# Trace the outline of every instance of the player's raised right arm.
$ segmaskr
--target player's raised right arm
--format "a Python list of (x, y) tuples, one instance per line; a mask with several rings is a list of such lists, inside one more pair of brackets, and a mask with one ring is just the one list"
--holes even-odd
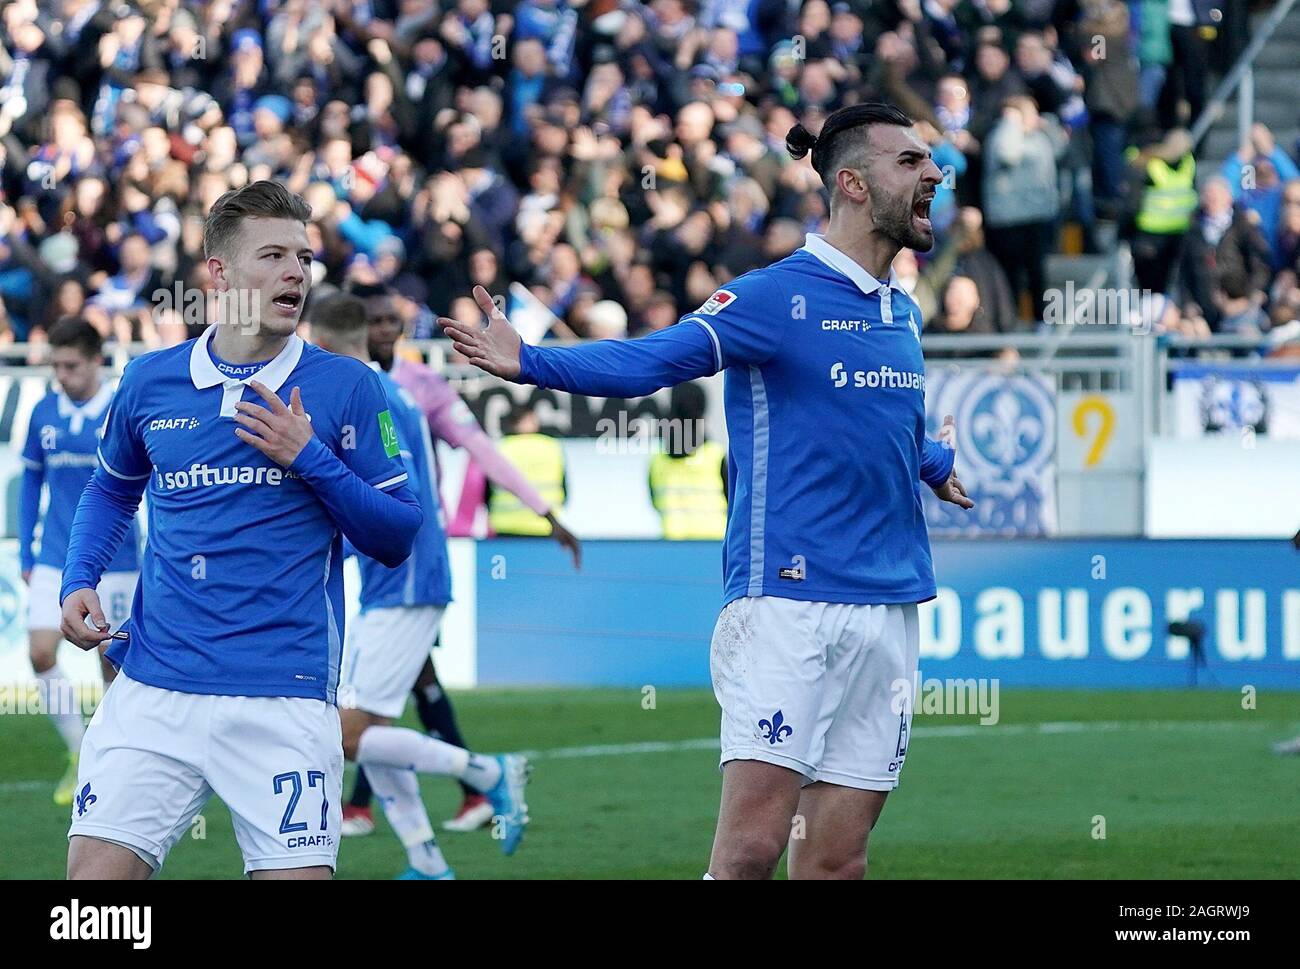
[(525, 345), (483, 288), (475, 286), (474, 297), (489, 319), (488, 327), (473, 327), (442, 316), (437, 320), (458, 351), (479, 368), (506, 379), (569, 392), (609, 397), (639, 397), (684, 381), (716, 373), (720, 368), (716, 347), (707, 330), (695, 324), (677, 325), (636, 340), (604, 340), (576, 347), (542, 348)]

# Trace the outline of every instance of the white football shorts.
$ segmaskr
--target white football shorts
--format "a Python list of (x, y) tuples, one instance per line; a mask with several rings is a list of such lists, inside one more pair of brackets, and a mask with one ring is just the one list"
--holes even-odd
[(722, 609), (711, 643), (711, 672), (715, 694), (722, 709), (720, 761), (757, 760), (782, 766), (803, 774), (806, 784), (820, 781), (863, 790), (886, 791), (896, 788), (906, 754), (911, 723), (913, 687), (918, 666), (919, 630), (916, 604), (876, 605), (811, 602), (764, 596), (735, 598)]
[(373, 608), (359, 614), (348, 626), (338, 697), (339, 707), (356, 708), (375, 715), (395, 719), (401, 716), (421, 670), (434, 645), (445, 606), (421, 605)]
[(191, 831), (191, 825), (214, 792), (229, 808), (246, 871), (335, 865), (340, 835), (342, 782), (344, 763), (339, 715), (335, 705), (309, 698), (223, 696), (170, 691), (133, 680), (123, 670), (109, 686), (86, 731), (81, 750), (69, 837), (83, 835), (123, 844), (159, 870), (169, 850)]
[[(62, 581), (61, 570), (45, 565), (37, 564), (32, 568), (28, 593), (28, 630), (59, 630), (61, 626), (61, 610), (59, 598)], [(96, 591), (111, 631), (117, 631), (130, 615), (138, 572), (107, 572), (102, 577)]]

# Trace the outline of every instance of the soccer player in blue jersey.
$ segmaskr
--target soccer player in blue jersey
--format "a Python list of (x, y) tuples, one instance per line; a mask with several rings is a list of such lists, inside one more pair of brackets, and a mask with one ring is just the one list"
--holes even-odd
[(218, 319), (197, 339), (137, 358), (126, 367), (104, 429), (98, 468), (82, 496), (73, 525), (61, 591), (64, 635), (85, 650), (110, 637), (95, 586), (119, 545), (143, 493), (148, 490), (149, 533), (125, 640), (113, 642), (107, 656), (121, 669), (85, 732), (69, 837), (69, 878), (147, 878), (215, 792), (230, 809), (246, 872), (254, 878), (330, 878), (338, 851), (343, 757), (337, 695), (344, 623), (342, 538), (389, 567), (405, 561), (424, 517), (409, 487), (385, 394), (376, 374), (363, 364), (307, 345), (294, 333), (310, 286), (309, 206), (276, 182), (258, 181), (218, 198), (205, 223), (204, 250), (219, 297)]
[(319, 347), (370, 365), (383, 385), (412, 490), (419, 500), (424, 517), (409, 559), (395, 568), (359, 554), (361, 612), (348, 630), (340, 693), (344, 755), (365, 770), (393, 829), (407, 850), (408, 867), (399, 880), (447, 880), (455, 878), (437, 843), (418, 785), (418, 773), (446, 775), (464, 782), (490, 799), (506, 855), (515, 852), (529, 819), (522, 792), (527, 780), (527, 760), (518, 754), (483, 756), (409, 728), (395, 726), (433, 646), (451, 591), (450, 570), (434, 470), (433, 447), (428, 425), (415, 399), (369, 358), (367, 308), (358, 296), (335, 293), (310, 311), (311, 337)]
[(919, 484), (924, 481), (942, 500), (973, 506), (954, 472), (953, 423), (946, 418), (942, 442), (926, 438), (920, 311), (889, 268), (902, 246), (927, 251), (934, 243), (928, 208), (942, 175), (907, 117), (892, 106), (866, 102), (834, 111), (816, 139), (800, 125), (790, 131), (787, 145), (796, 159), (808, 155), (830, 193), (830, 227), (787, 258), (732, 280), (674, 326), (642, 339), (557, 349), (525, 346), (481, 286), (474, 294), (490, 323), (482, 329), (439, 317), (439, 324), (469, 361), (502, 378), (596, 396), (631, 397), (725, 370), (725, 403), (729, 437), (729, 517), (724, 549), (725, 603), (712, 638), (711, 671), (722, 715), (723, 795), (707, 878), (770, 878), (788, 844), (792, 878), (862, 878), (868, 835), (898, 779), (907, 749), (919, 644), (917, 605), (937, 594)]
[[(66, 807), (72, 804), (84, 719), (69, 682), (57, 663), (57, 649), (61, 640), (59, 594), (71, 526), (77, 503), (96, 466), (99, 437), (112, 397), (112, 389), (102, 381), (102, 337), (86, 320), (76, 317), (62, 317), (49, 332), (50, 359), (58, 386), (38, 402), (31, 413), (22, 458), (24, 468), (18, 502), (20, 568), (29, 589), (28, 631), (31, 657), (44, 708), (68, 747), (68, 766), (54, 793), (54, 803)], [(116, 631), (127, 618), (137, 578), (139, 535), (134, 522), (100, 581), (97, 594), (105, 606), (110, 632)], [(101, 659), (106, 684), (113, 679), (113, 666)], [(47, 496), (45, 512), (41, 514), (42, 493)], [(33, 549), (39, 525), (39, 550)]]

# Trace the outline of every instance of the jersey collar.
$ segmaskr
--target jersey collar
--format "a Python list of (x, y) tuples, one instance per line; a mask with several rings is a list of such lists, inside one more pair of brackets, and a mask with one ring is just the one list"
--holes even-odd
[(106, 383), (102, 383), (100, 389), (89, 399), (79, 404), (71, 400), (61, 388), (57, 394), (57, 411), (60, 418), (69, 420), (70, 430), (74, 433), (80, 433), (84, 421), (88, 419), (92, 421), (97, 420), (107, 407), (112, 397), (112, 388)]
[[(802, 250), (809, 252), (829, 267), (848, 277), (864, 294), (871, 295), (880, 294), (886, 288), (886, 284), (877, 279), (850, 257), (827, 242), (822, 234), (808, 233)], [(891, 266), (887, 287), (903, 292), (903, 288)]]
[(219, 385), (231, 386), (245, 385), (251, 380), (257, 380), (273, 392), (279, 389), (297, 365), (303, 351), (303, 341), (296, 334), (292, 334), (279, 354), (256, 373), (246, 378), (238, 379), (223, 374), (212, 361), (209, 351), (209, 345), (217, 324), (211, 324), (193, 344), (190, 356), (190, 376), (196, 389), (204, 389)]
[(100, 389), (89, 399), (80, 403), (72, 401), (64, 391), (60, 389), (57, 394), (58, 406), (58, 413), (61, 418), (69, 417), (78, 412), (84, 416), (93, 419), (99, 416), (105, 409), (112, 397), (112, 388), (106, 383), (101, 383)]

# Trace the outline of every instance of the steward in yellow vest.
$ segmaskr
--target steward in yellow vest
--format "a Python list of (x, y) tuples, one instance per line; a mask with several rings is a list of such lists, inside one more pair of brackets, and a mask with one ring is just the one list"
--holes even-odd
[(724, 489), (726, 452), (718, 444), (706, 440), (691, 454), (676, 456), (661, 452), (654, 455), (650, 465), (650, 485), (652, 500), (661, 517), (664, 539), (685, 540), (721, 539), (725, 534), (727, 515), (727, 501)]
[(687, 383), (674, 387), (670, 409), (669, 432), (663, 442), (665, 450), (652, 456), (649, 472), (649, 484), (652, 501), (661, 518), (663, 537), (670, 540), (714, 540), (724, 538), (727, 518), (726, 452), (719, 444), (704, 439), (702, 428), (706, 403), (703, 392), (697, 384)]
[(1146, 174), (1149, 183), (1142, 196), (1135, 222), (1139, 231), (1165, 235), (1185, 233), (1189, 227), (1191, 215), (1199, 204), (1195, 186), (1195, 160), (1190, 152), (1181, 158), (1175, 168), (1159, 156), (1150, 158), (1146, 165)]
[[(558, 510), (566, 499), (564, 453), (559, 440), (534, 430), (506, 435), (498, 444), (499, 452), (521, 472), (552, 510)], [(499, 535), (528, 536), (551, 536), (552, 524), (528, 507), (513, 494), (501, 488), (492, 487), (488, 501), (489, 519), (492, 530)]]
[(1134, 272), (1139, 289), (1160, 293), (1167, 293), (1181, 257), (1183, 245), (1199, 200), (1194, 185), (1196, 169), (1190, 136), (1186, 130), (1177, 128), (1167, 132), (1161, 140), (1140, 149), (1130, 148), (1127, 153), (1135, 206), (1130, 208), (1131, 219), (1123, 234), (1131, 239)]

